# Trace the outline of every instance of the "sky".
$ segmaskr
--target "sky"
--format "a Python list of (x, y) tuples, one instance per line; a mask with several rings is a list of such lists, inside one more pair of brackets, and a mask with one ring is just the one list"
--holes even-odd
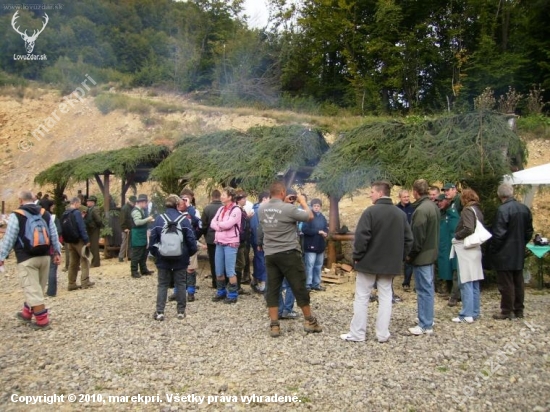
[(267, 22), (267, 7), (266, 0), (245, 0), (244, 8), (247, 15), (250, 16), (248, 20), (249, 26), (253, 28), (259, 28), (264, 27)]

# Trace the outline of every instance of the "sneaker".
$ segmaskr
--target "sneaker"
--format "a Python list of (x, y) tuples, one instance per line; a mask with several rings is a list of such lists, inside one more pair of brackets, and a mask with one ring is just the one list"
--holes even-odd
[(153, 319), (159, 321), (163, 321), (165, 318), (164, 313), (156, 312), (155, 313), (153, 316)]
[(280, 319), (286, 319), (293, 320), (297, 318), (298, 317), (298, 313), (294, 311), (289, 311), (291, 312), (286, 311), (283, 311), (280, 317)]
[(424, 329), (419, 326), (415, 326), (417, 327), (409, 328), (409, 332), (413, 335), (419, 336), (424, 334), (429, 335), (433, 334), (433, 330), (432, 328), (428, 329), (429, 328)]
[(305, 319), (304, 324), (304, 331), (308, 333), (318, 333), (322, 332), (322, 328), (319, 324), (317, 320), (314, 316), (309, 316), (311, 317)]
[(228, 297), (224, 299), (224, 303), (227, 304), (233, 304), (237, 303), (237, 298), (230, 298)]
[(181, 312), (177, 314), (177, 319), (181, 320), (185, 319), (186, 316), (185, 312)]
[(505, 320), (507, 319), (511, 320), (515, 319), (515, 315), (511, 313), (509, 314), (498, 313), (493, 315), (493, 319), (498, 320)]
[(141, 272), (141, 276), (149, 276), (154, 274), (154, 271), (147, 270), (149, 271), (146, 271), (142, 273)]
[(448, 302), (446, 306), (453, 307), (457, 306), (458, 302), (458, 300), (452, 297), (451, 297)]
[(402, 284), (402, 287), (404, 291), (409, 292), (410, 292), (410, 284)]
[(358, 340), (354, 339), (347, 333), (345, 334), (341, 334), (340, 337), (342, 340), (350, 342), (364, 342), (364, 340)]
[(270, 336), (274, 338), (277, 337), (278, 337), (281, 335), (280, 324), (277, 322), (271, 322), (270, 327)]
[(25, 317), (22, 312), (17, 312), (16, 314), (16, 318), (23, 322), (28, 323), (30, 323), (32, 319), (32, 314), (31, 317)]
[[(415, 318), (415, 322), (418, 326), (419, 322), (419, 318), (417, 318), (419, 317)], [(432, 327), (435, 326), (435, 321), (432, 322)]]
[(322, 286), (318, 286), (320, 287), (313, 288), (310, 290), (315, 291), (326, 291), (326, 288)]
[(135, 272), (131, 274), (132, 278), (140, 278), (143, 276), (137, 272)]
[(474, 318), (472, 317), (465, 317), (457, 316), (459, 317), (452, 318), (452, 322), (459, 323), (472, 323), (474, 322)]
[(392, 298), (392, 303), (398, 303), (402, 302), (402, 300), (399, 296), (395, 295)]

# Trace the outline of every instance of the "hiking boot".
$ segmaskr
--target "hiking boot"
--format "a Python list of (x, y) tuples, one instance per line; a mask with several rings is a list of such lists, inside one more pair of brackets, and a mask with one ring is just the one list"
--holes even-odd
[(524, 317), (523, 311), (515, 311), (514, 313), (516, 318), (521, 319), (525, 318)]
[(409, 292), (410, 292), (410, 284), (402, 284), (402, 287), (404, 291)]
[(195, 300), (195, 294), (193, 294), (189, 293), (187, 297), (187, 302), (194, 302)]
[(131, 275), (132, 278), (141, 278), (142, 275), (137, 272), (133, 272)]
[(120, 258), (119, 256), (118, 261), (120, 262), (124, 262), (124, 258)]
[(185, 319), (186, 315), (185, 312), (179, 312), (177, 315), (177, 319), (180, 320), (181, 320)]
[(176, 299), (176, 294), (173, 294), (168, 297), (168, 301), (175, 301)]
[(159, 321), (163, 321), (165, 317), (163, 312), (155, 312), (153, 316), (153, 319)]
[(455, 298), (451, 297), (450, 299), (449, 297), (449, 300), (447, 304), (447, 306), (452, 307), (453, 307), (457, 306), (458, 302), (459, 301)]
[(230, 298), (228, 297), (224, 299), (224, 303), (227, 304), (232, 304), (237, 303), (237, 298)]
[(318, 333), (322, 332), (322, 328), (319, 324), (317, 320), (314, 316), (310, 316), (310, 317), (305, 319), (304, 324), (304, 331), (308, 333)]
[(82, 288), (80, 287), (82, 286), (74, 284), (76, 285), (69, 285), (68, 287), (68, 291), (74, 291)]
[(32, 314), (30, 317), (26, 317), (22, 312), (17, 312), (16, 314), (16, 318), (23, 322), (27, 323), (27, 324), (31, 323), (32, 318)]
[(215, 302), (223, 301), (227, 298), (226, 297), (225, 295), (214, 295), (216, 296), (212, 297), (212, 301)]
[(496, 313), (498, 314), (493, 314), (493, 319), (498, 320), (507, 320), (505, 319), (511, 320), (515, 319), (515, 315), (511, 313), (510, 314)]
[(47, 330), (51, 329), (49, 322), (47, 324), (41, 325), (35, 323), (31, 323), (30, 326), (33, 330)]
[(274, 322), (272, 321), (270, 325), (270, 336), (274, 338), (277, 337), (279, 337), (281, 334), (280, 326), (279, 322)]
[(154, 274), (154, 271), (146, 270), (148, 271), (146, 271), (142, 273), (141, 272), (141, 276), (149, 276)]
[(91, 288), (95, 285), (95, 282), (89, 281), (86, 283), (82, 284), (82, 289), (86, 289)]

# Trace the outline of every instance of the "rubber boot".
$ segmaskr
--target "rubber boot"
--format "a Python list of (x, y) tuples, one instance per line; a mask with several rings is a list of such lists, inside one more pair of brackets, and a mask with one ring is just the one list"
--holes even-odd
[(230, 283), (228, 285), (228, 289), (227, 298), (223, 301), (227, 304), (236, 303), (238, 298), (238, 288), (239, 290), (238, 283), (234, 284)]
[(196, 281), (196, 271), (194, 270), (191, 272), (187, 272), (187, 281), (186, 279), (187, 287), (187, 302), (191, 302), (195, 301)]
[(221, 301), (225, 299), (227, 294), (226, 289), (226, 283), (223, 279), (222, 281), (218, 280), (216, 282), (217, 291), (216, 294), (212, 299), (213, 302)]
[(16, 314), (17, 318), (24, 322), (29, 323), (31, 322), (33, 313), (32, 314), (32, 309), (28, 306), (26, 302), (25, 302), (23, 307), (21, 311)]
[(47, 308), (42, 311), (34, 314), (35, 316), (36, 323), (32, 324), (31, 325), (32, 328), (36, 330), (46, 330), (50, 328), (49, 321), (48, 312)]

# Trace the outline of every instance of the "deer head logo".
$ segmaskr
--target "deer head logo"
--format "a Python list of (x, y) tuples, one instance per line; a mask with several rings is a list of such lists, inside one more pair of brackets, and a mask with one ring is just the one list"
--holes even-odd
[(32, 36), (28, 36), (26, 32), (27, 30), (23, 32), (19, 31), (19, 27), (20, 26), (16, 27), (16, 21), (19, 16), (17, 10), (12, 18), (12, 26), (15, 31), (20, 34), (25, 43), (25, 47), (28, 54), (32, 53), (34, 48), (36, 39), (46, 26), (49, 20), (49, 16), (45, 13), (43, 25), (42, 29), (38, 30), (33, 30)]

